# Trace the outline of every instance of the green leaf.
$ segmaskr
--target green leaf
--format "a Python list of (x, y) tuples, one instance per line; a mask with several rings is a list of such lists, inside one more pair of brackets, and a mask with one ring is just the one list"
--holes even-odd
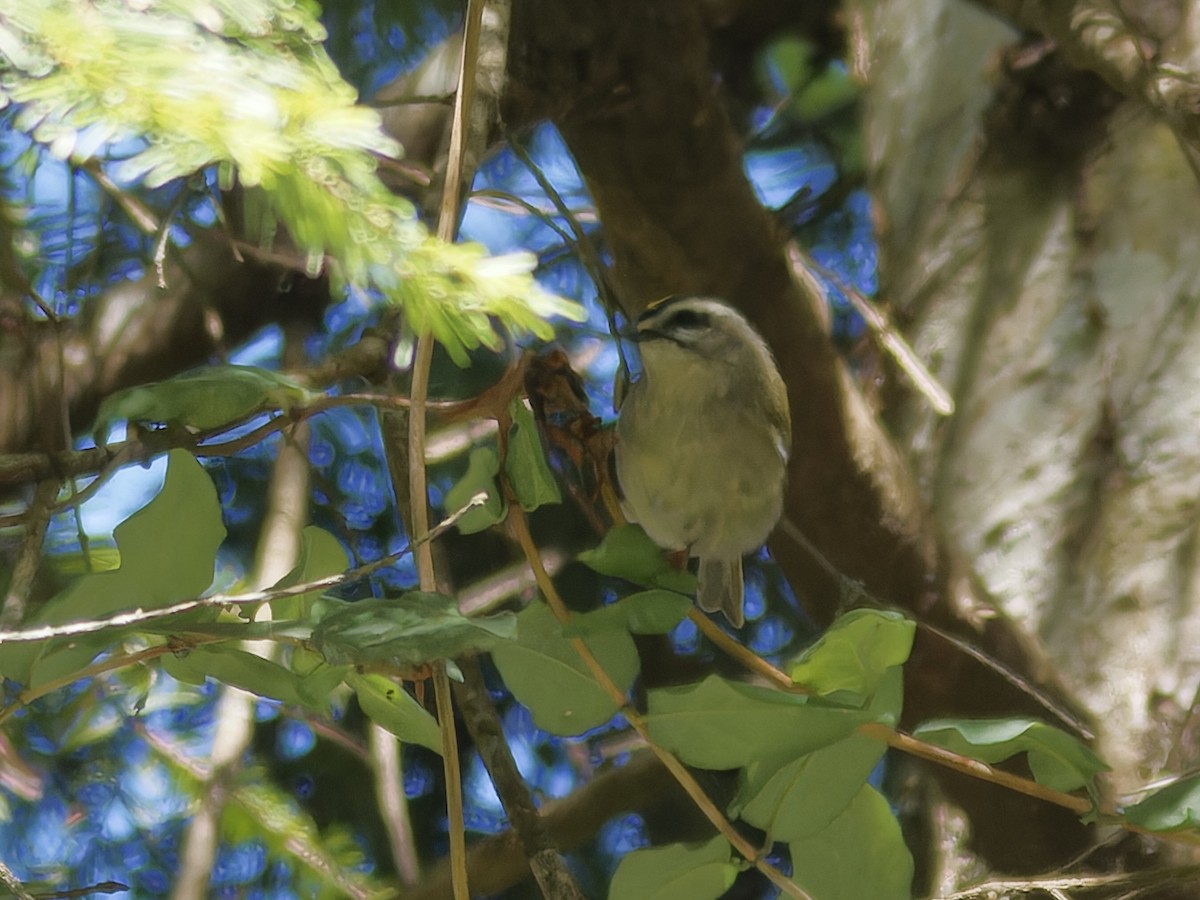
[(813, 751), (839, 742), (859, 725), (872, 720), (874, 716), (862, 711), (815, 706), (802, 697), (766, 688), (727, 681), (714, 675), (695, 685), (649, 691), (649, 713), (645, 719), (652, 741), (672, 751), (687, 764), (710, 769), (730, 769), (746, 766), (758, 759), (788, 757)]
[[(161, 491), (145, 506), (116, 527), (114, 537), (121, 559), (117, 569), (85, 575), (45, 603), (27, 624), (33, 626), (60, 625), (73, 621), (97, 618), (135, 609), (158, 609), (202, 594), (211, 584), (217, 550), (225, 535), (217, 493), (208, 475), (191, 455), (179, 449), (170, 453)], [(0, 656), (0, 674), (30, 687), (60, 679), (90, 663), (97, 653), (114, 643), (130, 629), (115, 629), (82, 637), (6, 646)], [(213, 610), (203, 610), (185, 615), (187, 621), (214, 617)]]
[(217, 365), (185, 373), (163, 381), (133, 387), (113, 393), (101, 404), (94, 428), (97, 446), (102, 446), (112, 424), (122, 420), (144, 424), (163, 424), (181, 426), (195, 432), (210, 431), (245, 419), (254, 413), (274, 409), (286, 411), (309, 401), (317, 395), (290, 379), (276, 372), (249, 366)]
[(791, 841), (810, 837), (823, 829), (846, 808), (859, 792), (886, 750), (886, 743), (853, 734), (840, 741), (783, 763), (761, 760), (754, 761), (745, 769), (742, 786), (731, 813), (764, 830), (771, 841)]
[(433, 716), (401, 687), (379, 675), (352, 675), (347, 681), (355, 691), (359, 703), (364, 712), (371, 720), (403, 741), (418, 744), (440, 754), (441, 742), (439, 726)]
[(826, 65), (824, 69), (793, 97), (790, 105), (792, 113), (805, 122), (815, 123), (833, 114), (846, 109), (857, 101), (861, 94), (860, 86), (845, 67), (838, 65)]
[(691, 598), (675, 592), (662, 590), (651, 590), (634, 594), (597, 610), (574, 617), (564, 633), (569, 637), (582, 637), (615, 627), (625, 629), (634, 634), (664, 634), (669, 632), (686, 617), (693, 604)]
[[(556, 735), (573, 736), (607, 722), (619, 709), (619, 705), (596, 680), (546, 604), (536, 601), (518, 615), (518, 640), (492, 648), (493, 659), (505, 683), (516, 699), (529, 709), (536, 725)], [(627, 694), (638, 672), (638, 657), (631, 636), (622, 629), (614, 628), (600, 631), (583, 639), (601, 666), (623, 694)]]
[(612, 879), (608, 896), (612, 900), (713, 900), (724, 894), (732, 885), (739, 869), (731, 859), (731, 847), (725, 838), (719, 835), (705, 843), (675, 844), (658, 848), (634, 850), (622, 859)]
[[(161, 657), (164, 670), (177, 679), (186, 683), (202, 684), (207, 676), (258, 696), (276, 699), (288, 704), (298, 706), (308, 706), (298, 689), (298, 677), (287, 668), (273, 661), (233, 646), (218, 645), (211, 647), (199, 647), (183, 653)], [(317, 710), (325, 711), (323, 705)]]
[(863, 786), (846, 809), (825, 828), (810, 837), (789, 843), (794, 880), (815, 900), (912, 900), (913, 859), (904, 842), (899, 826), (885, 798), (869, 786)]
[(520, 398), (515, 398), (508, 408), (513, 421), (509, 439), (505, 467), (506, 473), (518, 501), (524, 511), (531, 511), (545, 504), (561, 503), (561, 494), (558, 483), (549, 467), (533, 415)]
[(839, 617), (813, 645), (805, 650), (790, 669), (793, 681), (822, 696), (848, 694), (852, 698), (861, 699), (871, 694), (887, 670), (902, 664), (909, 658), (916, 624), (900, 613), (859, 608)]
[[(283, 588), (306, 583), (347, 571), (350, 564), (348, 555), (338, 540), (330, 533), (316, 526), (309, 525), (303, 529), (298, 561), (295, 567), (278, 581), (274, 587)], [(318, 590), (299, 595), (271, 601), (272, 618), (277, 621), (304, 618), (323, 593)]]
[(779, 92), (785, 95), (797, 93), (816, 75), (813, 66), (816, 50), (810, 41), (796, 36), (788, 35), (772, 41), (765, 49), (758, 62), (760, 82), (764, 90), (772, 93)]
[(94, 617), (134, 608), (160, 608), (203, 593), (212, 582), (216, 553), (226, 534), (221, 517), (220, 503), (211, 478), (195, 458), (181, 449), (169, 452), (167, 470), (161, 490), (154, 499), (115, 528), (114, 538), (121, 555), (121, 565), (116, 571), (83, 578), (61, 595), (48, 603), (38, 621), (50, 621), (50, 607), (68, 620), (84, 610), (73, 605), (86, 594), (86, 614)]
[(352, 602), (327, 600), (328, 607), (313, 629), (312, 644), (331, 664), (357, 664), (379, 662), (413, 666), (474, 651), (488, 649), (517, 638), (517, 617), (508, 612), (469, 618), (460, 614), (455, 599), (440, 594), (414, 591), (397, 598), (370, 598)]
[(1192, 775), (1153, 792), (1124, 810), (1125, 817), (1131, 824), (1150, 831), (1163, 832), (1197, 828), (1200, 824), (1200, 775)]
[(353, 671), (353, 667), (347, 665), (333, 666), (323, 663), (306, 672), (299, 672), (293, 663), (292, 670), (296, 677), (295, 685), (297, 696), (305, 707), (325, 712), (329, 711), (333, 693)]
[(865, 708), (872, 716), (874, 721), (893, 727), (898, 723), (902, 712), (904, 692), (903, 683), (903, 667), (896, 666), (885, 672)]
[(599, 573), (623, 578), (634, 583), (692, 595), (696, 589), (696, 579), (691, 573), (673, 568), (660, 548), (635, 523), (613, 527), (607, 532), (597, 547), (579, 554), (579, 560)]
[(495, 449), (479, 446), (471, 451), (467, 472), (445, 494), (445, 508), (448, 513), (461, 509), (477, 494), (486, 492), (487, 498), (483, 506), (471, 509), (458, 520), (457, 527), (462, 534), (470, 534), (482, 531), (503, 520), (506, 510), (496, 482), (496, 476), (499, 471), (499, 460)]
[(1021, 752), (1027, 753), (1030, 770), (1038, 783), (1055, 790), (1070, 791), (1085, 787), (1092, 796), (1096, 796), (1095, 775), (1110, 769), (1093, 751), (1073, 736), (1035, 719), (1014, 717), (987, 720), (953, 719), (933, 720), (923, 723), (913, 731), (914, 737), (962, 755), (989, 763), (999, 762)]
[(55, 716), (63, 729), (56, 742), (63, 751), (72, 751), (105, 740), (125, 725), (125, 718), (112, 703), (100, 702), (96, 693), (84, 691)]

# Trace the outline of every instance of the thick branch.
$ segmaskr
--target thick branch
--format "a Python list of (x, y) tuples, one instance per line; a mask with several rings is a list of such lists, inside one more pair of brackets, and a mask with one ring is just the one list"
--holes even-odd
[(1194, 58), (1195, 46), (1182, 46), (1195, 31), (1179, 20), (1190, 13), (1175, 4), (1142, 4), (1157, 7), (1136, 20), (1125, 9), (1139, 14), (1136, 4), (1116, 4), (1099, 0), (976, 0), (980, 5), (1003, 16), (1024, 29), (1038, 32), (1055, 41), (1061, 51), (1076, 66), (1096, 73), (1121, 94), (1137, 100), (1169, 123), (1190, 153), (1194, 166), (1200, 158), (1200, 87), (1192, 65), (1180, 64)]
[(326, 300), (325, 284), (249, 258), (240, 261), (222, 235), (199, 231), (178, 264), (166, 266), (166, 290), (157, 287), (157, 275), (150, 270), (138, 281), (119, 284), (89, 303), (84, 316), (63, 325), (61, 339), (52, 324), (27, 322), (21, 351), (0, 368), (0, 453), (14, 453), (48, 443), (41, 433), (47, 421), (57, 421), (58, 397), (44, 397), (46, 384), (62, 391), (75, 429), (89, 425), (102, 398), (122, 387), (157, 380), (205, 362), (226, 347), (235, 345), (268, 322), (314, 315)]

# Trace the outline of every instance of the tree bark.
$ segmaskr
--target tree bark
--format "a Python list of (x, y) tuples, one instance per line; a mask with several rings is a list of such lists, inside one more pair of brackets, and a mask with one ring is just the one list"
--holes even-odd
[[(881, 236), (881, 284), (920, 352), (953, 393), (958, 412), (943, 422), (913, 397), (896, 397), (890, 418), (912, 457), (939, 532), (952, 537), (971, 581), (1020, 624), (1044, 659), (1099, 723), (1099, 749), (1113, 767), (1112, 790), (1129, 791), (1158, 776), (1194, 768), (1197, 750), (1192, 709), (1200, 686), (1200, 661), (1191, 650), (1200, 636), (1198, 521), (1200, 489), (1200, 375), (1193, 352), (1200, 337), (1200, 189), (1197, 185), (1194, 89), (1200, 20), (1191, 3), (885, 1), (853, 3), (869, 68), (866, 129)], [(1043, 32), (1022, 37), (1012, 26)]]

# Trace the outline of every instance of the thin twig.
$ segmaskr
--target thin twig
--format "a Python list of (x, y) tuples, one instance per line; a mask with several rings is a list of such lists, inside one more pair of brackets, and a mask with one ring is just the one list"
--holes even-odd
[(181, 209), (188, 196), (186, 185), (179, 193), (162, 219), (155, 237), (153, 259), (158, 288), (163, 291), (168, 287), (165, 272), (165, 263), (169, 242), (172, 221)]
[(380, 109), (410, 105), (449, 105), (455, 100), (456, 92), (447, 92), (449, 93), (422, 95), (405, 95), (390, 99), (373, 99), (364, 104), (370, 107)]
[(99, 632), (111, 628), (123, 628), (174, 616), (201, 608), (264, 603), (326, 589), (361, 579), (380, 569), (390, 565), (439, 536), (456, 523), (464, 514), (486, 502), (486, 494), (476, 495), (463, 507), (444, 519), (431, 529), (399, 550), (373, 561), (337, 574), (290, 586), (230, 594), (217, 594), (191, 599), (165, 607), (147, 610), (138, 609), (103, 618), (13, 631), (0, 631), (0, 645), (12, 642), (32, 642)]
[(819, 274), (839, 289), (862, 318), (879, 343), (888, 353), (939, 415), (948, 416), (953, 414), (955, 407), (954, 400), (882, 311), (866, 297), (834, 272), (818, 263), (805, 253), (797, 242), (793, 241), (787, 247), (789, 261), (794, 271), (806, 269)]
[(1077, 735), (1087, 741), (1095, 741), (1095, 732), (1081, 718), (1052, 697), (1045, 694), (1023, 674), (973, 645), (969, 641), (926, 622), (917, 622), (918, 628), (950, 644), (958, 651), (968, 656), (995, 673), (1059, 720), (1061, 724), (1075, 731)]
[[(1085, 722), (1059, 702), (1046, 694), (1020, 673), (959, 637), (925, 622), (917, 622), (917, 627), (951, 644), (958, 650), (995, 673), (1040, 706), (1063, 725), (1075, 731), (1077, 735), (1089, 741), (1094, 739), (1094, 734)], [(786, 515), (778, 524), (779, 529), (810, 555), (814, 562), (836, 582), (841, 585), (844, 595), (853, 592), (865, 596), (868, 600), (881, 608), (886, 608), (889, 604), (869, 593), (862, 584), (854, 581), (841, 573)]]
[(438, 237), (447, 242), (453, 241), (457, 233), (463, 183), (465, 176), (465, 154), (468, 137), (468, 125), (475, 93), (475, 82), (484, 0), (468, 0), (460, 65), (459, 86), (455, 98), (445, 181), (439, 209), (437, 228)]
[[(585, 269), (592, 278), (606, 313), (611, 336), (619, 339), (619, 330), (616, 323), (617, 300), (611, 289), (607, 275), (607, 270), (596, 247), (574, 214), (567, 205), (558, 190), (532, 158), (520, 141), (510, 134), (507, 139), (513, 152), (532, 174), (541, 189), (567, 223), (575, 237), (575, 244)], [(626, 377), (629, 370), (622, 342), (618, 339), (616, 345), (621, 373)]]
[(0, 860), (0, 883), (19, 900), (36, 900), (36, 898), (25, 888), (23, 884), (7, 866)]
[[(480, 188), (472, 190), (471, 201), (482, 206), (515, 215), (527, 213), (533, 216), (556, 232), (566, 245), (573, 247), (576, 243), (576, 239), (555, 221), (555, 216), (559, 211), (558, 207), (539, 206), (528, 200), (513, 193), (494, 188)], [(594, 210), (589, 207), (586, 211), (569, 210), (572, 217), (580, 222), (596, 224), (598, 220)]]
[(897, 731), (881, 723), (867, 723), (857, 728), (859, 734), (879, 740), (910, 755), (930, 761), (947, 768), (1053, 804), (1083, 815), (1093, 811), (1094, 805), (1090, 799), (1047, 788), (1036, 782), (994, 767), (988, 764), (922, 741), (902, 732)]
[(594, 281), (606, 308), (613, 310), (617, 305), (609, 290), (606, 270), (596, 247), (574, 213), (568, 206), (555, 186), (533, 159), (520, 140), (513, 135), (508, 134), (509, 144), (513, 152), (533, 176), (539, 187), (551, 202), (557, 212), (567, 224), (575, 238), (574, 243), (579, 251), (582, 262)]
[(1181, 884), (1191, 884), (1200, 874), (1200, 866), (1192, 865), (1169, 870), (1157, 869), (1096, 875), (1057, 875), (1046, 878), (1012, 879), (990, 881), (941, 897), (936, 900), (974, 900), (999, 896), (1040, 892), (1052, 893), (1056, 892), (1086, 890), (1108, 887), (1145, 885), (1150, 884), (1162, 886), (1165, 880), (1178, 877)]
[(105, 193), (109, 195), (131, 220), (136, 227), (146, 235), (155, 235), (159, 229), (159, 222), (150, 208), (116, 184), (104, 171), (99, 161), (95, 159), (90, 159), (83, 162), (80, 167), (92, 177)]
[[(1046, 787), (1036, 781), (1002, 770), (983, 762), (926, 742), (881, 723), (865, 723), (856, 729), (859, 734), (880, 741), (897, 750), (964, 774), (1064, 808), (1085, 816), (1098, 810), (1090, 799)], [(1110, 806), (1102, 805), (1098, 811), (1109, 824), (1114, 824), (1125, 830), (1170, 842), (1194, 846), (1200, 843), (1200, 835), (1190, 831), (1166, 832), (1151, 832), (1126, 820), (1118, 811)], [(746, 652), (733, 652), (732, 656), (781, 689), (796, 692), (797, 686), (788, 675), (759, 657), (751, 664)], [(713, 631), (718, 629), (704, 626), (693, 616), (698, 626), (723, 649), (729, 651), (731, 639), (722, 632), (720, 638), (714, 638)]]
[(711, 618), (694, 606), (689, 610), (689, 618), (708, 639), (728, 656), (739, 662), (748, 670), (765, 678), (778, 688), (791, 693), (806, 694), (811, 692), (803, 685), (796, 684), (785, 674), (722, 630)]
[[(14, 478), (0, 478), (0, 483), (18, 483), (25, 473), (38, 476), (51, 470), (60, 471), (69, 477), (100, 473), (98, 477), (81, 490), (53, 506), (52, 512), (56, 513), (84, 502), (91, 497), (123, 466), (148, 459), (172, 449), (186, 449), (203, 459), (232, 456), (258, 444), (267, 438), (311, 417), (334, 408), (368, 405), (382, 409), (408, 408), (410, 401), (402, 396), (367, 393), (350, 393), (315, 398), (311, 402), (284, 410), (259, 410), (244, 418), (197, 435), (178, 429), (155, 431), (104, 447), (51, 455), (27, 454), (0, 458), (0, 471), (6, 462), (13, 461)], [(229, 431), (243, 426), (252, 419), (273, 412), (279, 413), (266, 422), (240, 437), (213, 444), (203, 443)], [(430, 401), (427, 407), (453, 413), (464, 405), (460, 401)], [(0, 527), (10, 527), (21, 524), (30, 513), (26, 511), (0, 518)], [(39, 458), (33, 466), (30, 457)]]
[[(1063, 807), (1080, 814), (1085, 814), (1093, 810), (1093, 804), (1089, 799), (1044, 787), (1036, 782), (993, 767), (987, 764), (922, 741), (881, 723), (868, 723), (858, 727), (859, 733), (885, 743), (910, 755), (930, 761), (951, 769)], [(766, 678), (779, 688), (794, 691), (796, 686), (791, 677), (760, 657), (754, 656), (755, 663), (749, 664), (750, 670)], [(746, 653), (736, 652), (730, 655), (747, 665), (749, 661)], [(724, 640), (718, 640), (719, 646), (729, 651), (729, 639), (721, 633)], [(706, 635), (713, 637), (712, 633), (716, 626), (706, 627), (697, 621)]]
[(110, 880), (78, 888), (48, 892), (40, 892), (36, 895), (36, 900), (71, 900), (71, 898), (79, 898), (88, 897), (95, 894), (107, 894), (124, 893), (130, 890), (129, 886), (120, 882)]
[(458, 753), (457, 738), (450, 684), (444, 659), (434, 662), (432, 678), (437, 716), (441, 734), (441, 748), (446, 785), (446, 798), (452, 879), (455, 900), (469, 900), (470, 894), (467, 869), (465, 822), (461, 767)]
[(190, 636), (186, 638), (132, 652), (116, 654), (75, 672), (22, 691), (14, 701), (0, 710), (0, 725), (17, 711), (40, 698), (80, 680), (93, 677), (163, 656), (168, 653), (176, 653), (204, 644), (227, 640), (224, 636)]

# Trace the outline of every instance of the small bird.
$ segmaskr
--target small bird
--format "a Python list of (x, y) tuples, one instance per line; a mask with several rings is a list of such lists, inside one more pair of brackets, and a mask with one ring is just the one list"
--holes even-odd
[(786, 466), (791, 440), (791, 424), (785, 385), (766, 342), (739, 312), (716, 298), (674, 295), (652, 305), (638, 319), (633, 337), (640, 349), (642, 372), (622, 403), (617, 424), (616, 466), (626, 517), (641, 524), (650, 538), (665, 549), (684, 551), (699, 559), (697, 603), (708, 612), (722, 611), (735, 628), (744, 625), (742, 557), (764, 543), (781, 515)]

